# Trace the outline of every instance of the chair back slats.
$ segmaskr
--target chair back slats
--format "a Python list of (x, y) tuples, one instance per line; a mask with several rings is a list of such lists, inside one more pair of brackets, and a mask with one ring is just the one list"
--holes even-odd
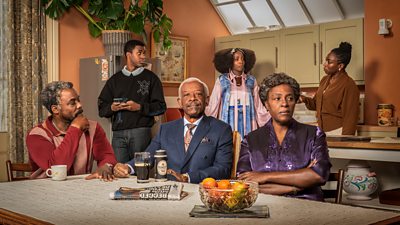
[(233, 131), (233, 153), (231, 174), (231, 178), (234, 179), (236, 178), (237, 166), (237, 165), (239, 158), (241, 142), (241, 136), (239, 132), (237, 131)]
[(330, 173), (328, 180), (328, 182), (331, 181), (337, 181), (336, 189), (334, 190), (327, 190), (323, 189), (324, 198), (335, 198), (335, 203), (340, 204), (342, 201), (343, 184), (344, 180), (344, 171), (343, 169), (339, 169), (337, 173)]
[[(11, 163), (11, 161), (7, 159), (6, 164), (8, 180), (9, 182), (13, 181), (26, 180), (30, 178), (27, 176), (25, 176), (25, 173), (28, 172), (32, 172), (32, 169), (30, 164), (26, 163)], [(23, 173), (24, 174), (23, 176), (19, 176), (21, 175), (18, 175)], [(17, 174), (15, 175), (14, 176), (14, 171)]]

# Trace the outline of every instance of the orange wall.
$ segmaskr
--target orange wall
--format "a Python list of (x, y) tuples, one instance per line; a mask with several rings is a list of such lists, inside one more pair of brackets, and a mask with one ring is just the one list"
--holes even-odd
[[(400, 100), (399, 96), (400, 78), (398, 70), (398, 60), (400, 49), (400, 26), (400, 15), (397, 11), (400, 7), (400, 0), (364, 0), (365, 4), (364, 48), (365, 78), (365, 123), (371, 125), (376, 124), (376, 106), (380, 103), (393, 103), (397, 109), (396, 116), (400, 118)], [(228, 31), (218, 16), (210, 2), (206, 0), (189, 1), (185, 0), (164, 0), (165, 12), (173, 19), (174, 23), (172, 34), (189, 37), (189, 48), (188, 71), (190, 75), (198, 77), (206, 82), (212, 88), (214, 81), (214, 69), (212, 63), (214, 48), (214, 37), (230, 35)], [(79, 58), (103, 55), (104, 51), (101, 40), (91, 38), (88, 32), (86, 20), (74, 9), (60, 21), (60, 79), (72, 81), (79, 91)], [(390, 18), (393, 22), (393, 27), (389, 36), (377, 35), (379, 18)], [(166, 96), (177, 95), (177, 87), (164, 87)]]
[[(378, 103), (390, 103), (394, 105), (396, 110), (395, 115), (400, 118), (400, 74), (399, 70), (400, 34), (400, 13), (399, 15), (400, 4), (400, 0), (364, 0), (365, 6), (364, 46), (365, 86), (365, 120), (366, 124), (377, 124), (377, 112), (376, 108)], [(386, 36), (378, 35), (378, 20), (381, 18), (388, 18), (392, 20), (393, 26), (391, 29), (391, 34)]]
[[(214, 83), (214, 69), (212, 61), (214, 50), (214, 37), (229, 35), (229, 32), (215, 11), (209, 0), (198, 0), (194, 1), (182, 0), (164, 0), (164, 9), (168, 16), (173, 20), (174, 24), (172, 31), (172, 35), (176, 35), (189, 37), (188, 70), (189, 75), (198, 77), (209, 85), (211, 90)], [(79, 58), (98, 56), (104, 55), (104, 50), (100, 39), (91, 38), (88, 32), (87, 23), (84, 17), (75, 10), (71, 10), (60, 22), (60, 80), (68, 80), (74, 83), (75, 87), (79, 90)], [(164, 91), (167, 96), (177, 95), (177, 87), (165, 87)]]

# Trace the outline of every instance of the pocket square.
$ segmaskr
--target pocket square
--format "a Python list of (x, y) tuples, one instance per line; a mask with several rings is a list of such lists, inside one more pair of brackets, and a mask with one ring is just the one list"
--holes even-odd
[(204, 137), (201, 141), (201, 143), (210, 143), (211, 141), (208, 137)]

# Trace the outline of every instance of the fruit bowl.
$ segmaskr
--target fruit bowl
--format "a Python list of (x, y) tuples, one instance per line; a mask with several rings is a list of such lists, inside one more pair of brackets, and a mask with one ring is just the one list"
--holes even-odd
[[(218, 212), (229, 213), (238, 212), (243, 210), (252, 206), (256, 200), (258, 195), (258, 185), (256, 182), (252, 182), (232, 180), (221, 180), (224, 181), (229, 182), (228, 185), (223, 185), (222, 189), (220, 184), (219, 187), (209, 187), (202, 184), (204, 183), (200, 183), (199, 187), (199, 191), (201, 200), (204, 204), (209, 210)], [(219, 183), (222, 181), (218, 181), (218, 185)]]

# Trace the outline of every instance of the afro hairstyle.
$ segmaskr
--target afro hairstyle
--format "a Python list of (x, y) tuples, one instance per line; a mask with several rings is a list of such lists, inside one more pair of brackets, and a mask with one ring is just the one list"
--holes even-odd
[(244, 69), (244, 73), (248, 73), (253, 67), (256, 61), (256, 57), (254, 51), (248, 49), (238, 48), (230, 48), (228, 49), (224, 49), (219, 51), (215, 53), (213, 62), (217, 71), (221, 73), (229, 73), (229, 72), (233, 65), (233, 57), (234, 53), (239, 51), (243, 53), (244, 57), (245, 64)]

